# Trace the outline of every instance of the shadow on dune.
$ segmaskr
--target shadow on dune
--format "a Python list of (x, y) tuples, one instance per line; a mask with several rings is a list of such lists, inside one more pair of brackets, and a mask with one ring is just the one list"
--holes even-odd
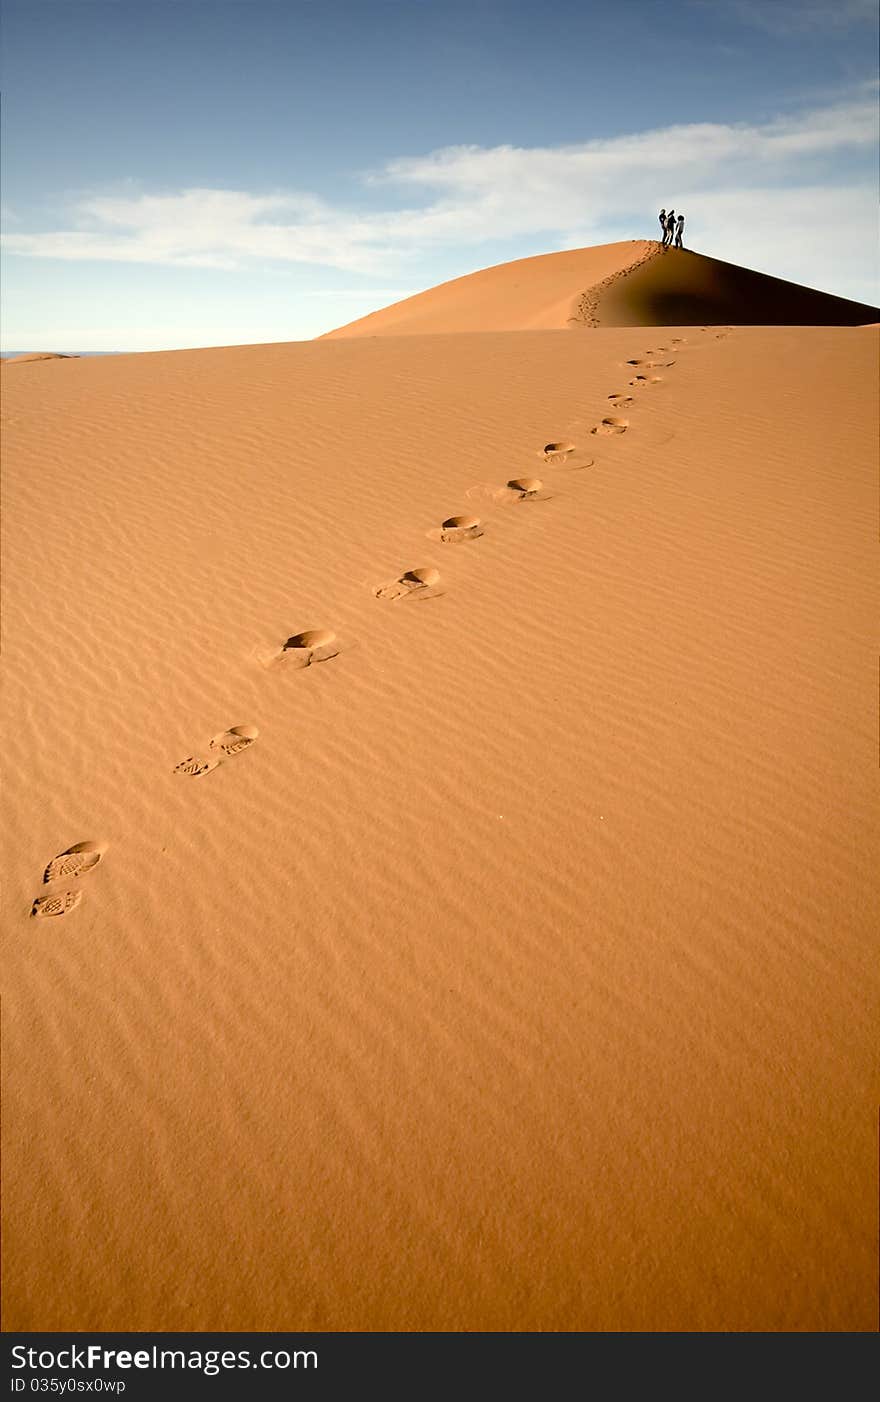
[(580, 330), (616, 326), (685, 326), (701, 324), (855, 326), (880, 320), (879, 309), (686, 250), (663, 250), (654, 240), (632, 240), (530, 257), (480, 270), (417, 294), (327, 333), (321, 340), (346, 337), (556, 329)]
[(704, 324), (775, 325), (858, 325), (877, 320), (878, 309), (685, 250), (669, 250), (635, 268), (599, 298), (597, 314), (600, 326), (680, 326)]

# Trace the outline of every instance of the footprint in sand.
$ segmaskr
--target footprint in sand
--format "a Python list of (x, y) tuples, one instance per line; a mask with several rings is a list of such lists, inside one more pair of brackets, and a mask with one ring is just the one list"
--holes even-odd
[(468, 490), (466, 494), (470, 499), (478, 499), (490, 502), (494, 505), (505, 507), (524, 502), (543, 502), (552, 499), (552, 493), (546, 489), (543, 480), (535, 477), (519, 477), (509, 479), (503, 486), (487, 482), (476, 485)]
[(306, 667), (336, 657), (340, 650), (336, 634), (328, 629), (311, 629), (289, 636), (278, 656), (278, 660), (299, 667)]
[(608, 399), (613, 407), (620, 408), (626, 407), (634, 402), (633, 396), (626, 394), (623, 392), (609, 394)]
[(106, 849), (102, 845), (92, 842), (82, 842), (72, 846), (51, 860), (45, 869), (42, 878), (43, 884), (48, 884), (56, 880), (73, 878), (83, 876), (94, 869), (100, 861)]
[(605, 416), (599, 425), (590, 430), (594, 435), (607, 436), (626, 433), (629, 423), (627, 419), (609, 416)]
[(638, 389), (646, 387), (653, 384), (661, 383), (662, 377), (642, 374), (638, 374), (628, 382), (630, 387)]
[(461, 515), (448, 517), (441, 525), (439, 538), (442, 543), (458, 543), (478, 538), (483, 535), (483, 528), (480, 520), (477, 516)]
[(564, 463), (575, 450), (575, 444), (569, 441), (547, 443), (542, 450), (542, 455), (547, 462), (555, 465)]
[(279, 649), (277, 645), (269, 649), (259, 646), (253, 649), (252, 657), (259, 665), (268, 670), (292, 667), (296, 669), (309, 667), (314, 664), (335, 658), (348, 644), (343, 644), (332, 630), (325, 629), (309, 629), (290, 635)]
[[(70, 880), (84, 876), (93, 870), (101, 860), (106, 850), (106, 844), (89, 841), (75, 844), (66, 849), (51, 860), (44, 870), (42, 878), (43, 884), (51, 884), (61, 880)], [(80, 904), (83, 893), (81, 889), (75, 889), (35, 898), (30, 913), (32, 917), (45, 918), (66, 915)]]
[(66, 915), (80, 904), (83, 894), (82, 890), (75, 890), (34, 899), (30, 913), (31, 917), (44, 918)]
[(173, 773), (193, 777), (198, 777), (218, 767), (221, 762), (219, 758), (207, 758), (199, 756), (190, 756), (179, 763), (173, 768)]
[(515, 494), (516, 499), (520, 501), (531, 501), (542, 499), (543, 483), (541, 479), (535, 478), (510, 478), (506, 484), (506, 490)]
[(442, 592), (440, 571), (432, 567), (418, 567), (407, 571), (394, 580), (373, 590), (375, 597), (390, 601), (409, 599), (423, 600), (439, 596)]
[(199, 777), (214, 770), (227, 758), (234, 756), (254, 743), (259, 734), (257, 727), (248, 725), (237, 725), (215, 735), (209, 743), (207, 755), (194, 755), (186, 758), (175, 766), (173, 773), (191, 777)]
[(260, 733), (256, 726), (240, 725), (229, 728), (212, 738), (209, 747), (212, 751), (220, 752), (227, 758), (236, 755), (254, 743)]

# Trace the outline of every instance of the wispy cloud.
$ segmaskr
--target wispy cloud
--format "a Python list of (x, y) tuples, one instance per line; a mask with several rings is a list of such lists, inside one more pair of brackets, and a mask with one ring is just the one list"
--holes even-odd
[[(98, 196), (80, 201), (72, 211), (77, 229), (35, 234), (8, 234), (2, 241), (9, 252), (55, 259), (150, 263), (178, 266), (233, 268), (250, 259), (275, 260), (354, 268), (362, 267), (369, 254), (363, 241), (350, 237), (338, 213), (310, 194), (284, 192), (262, 195), (240, 191), (194, 188), (171, 194), (128, 196)], [(325, 243), (330, 233), (331, 247)]]
[(770, 247), (793, 256), (828, 240), (832, 210), (848, 247), (858, 247), (864, 260), (875, 222), (869, 190), (850, 181), (844, 189), (838, 171), (841, 158), (868, 152), (877, 139), (876, 101), (861, 90), (852, 99), (755, 124), (688, 124), (555, 148), (456, 147), (394, 160), (363, 177), (374, 196), (386, 188), (406, 206), (364, 210), (332, 204), (308, 192), (252, 192), (195, 188), (172, 193), (91, 197), (76, 204), (68, 228), (52, 232), (10, 232), (3, 238), (7, 252), (31, 257), (232, 269), (258, 262), (319, 265), (382, 278), (434, 250), (540, 236), (545, 245), (566, 246), (655, 233), (654, 207), (671, 202), (688, 212), (690, 236), (708, 251), (725, 257), (732, 234), (738, 250), (751, 238), (758, 264), (774, 269), (760, 253)]
[(724, 11), (726, 16), (776, 35), (815, 34), (830, 31), (842, 31), (867, 24), (877, 25), (877, 0), (720, 0), (697, 0), (702, 6)]

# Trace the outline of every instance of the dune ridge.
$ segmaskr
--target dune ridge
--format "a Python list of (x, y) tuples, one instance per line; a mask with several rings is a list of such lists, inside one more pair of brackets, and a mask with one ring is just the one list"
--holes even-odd
[(70, 359), (78, 359), (78, 356), (66, 353), (50, 352), (33, 352), (4, 358), (1, 363), (5, 365), (11, 365), (39, 361)]
[(415, 295), (325, 334), (320, 340), (380, 335), (401, 335), (551, 329), (563, 328), (570, 323), (576, 301), (587, 287), (599, 286), (655, 252), (658, 246), (651, 241), (635, 240), (566, 252), (529, 257), (468, 274)]
[[(716, 328), (467, 335), (388, 337), (80, 361), (53, 375), (4, 375), (7, 745), (7, 827), (5, 1325), (15, 1329), (874, 1329), (875, 1301), (873, 848), (877, 833), (874, 694), (873, 441), (864, 431), (877, 338), (854, 331)], [(29, 917), (46, 873), (77, 901), (59, 920)], [(283, 654), (338, 644), (319, 666), (291, 666)], [(437, 591), (414, 606), (395, 591), (406, 576)], [(174, 774), (185, 755), (212, 767)]]
[(512, 261), (452, 280), (342, 326), (320, 338), (562, 328), (637, 326), (697, 326), (707, 323), (770, 325), (860, 325), (876, 321), (878, 309), (682, 249), (665, 249), (655, 240), (635, 240)]

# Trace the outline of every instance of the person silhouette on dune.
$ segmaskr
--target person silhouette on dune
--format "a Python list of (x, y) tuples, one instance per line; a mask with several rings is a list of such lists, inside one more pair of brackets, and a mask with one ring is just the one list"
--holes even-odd
[(666, 217), (665, 230), (663, 244), (666, 247), (671, 247), (675, 228), (675, 214), (674, 209), (670, 209)]
[(667, 237), (666, 212), (665, 208), (661, 208), (659, 215), (659, 220), (663, 234), (662, 241), (663, 245), (665, 245)]
[(675, 238), (674, 247), (679, 249), (683, 247), (682, 241), (685, 219), (683, 214), (679, 213), (675, 221)]

